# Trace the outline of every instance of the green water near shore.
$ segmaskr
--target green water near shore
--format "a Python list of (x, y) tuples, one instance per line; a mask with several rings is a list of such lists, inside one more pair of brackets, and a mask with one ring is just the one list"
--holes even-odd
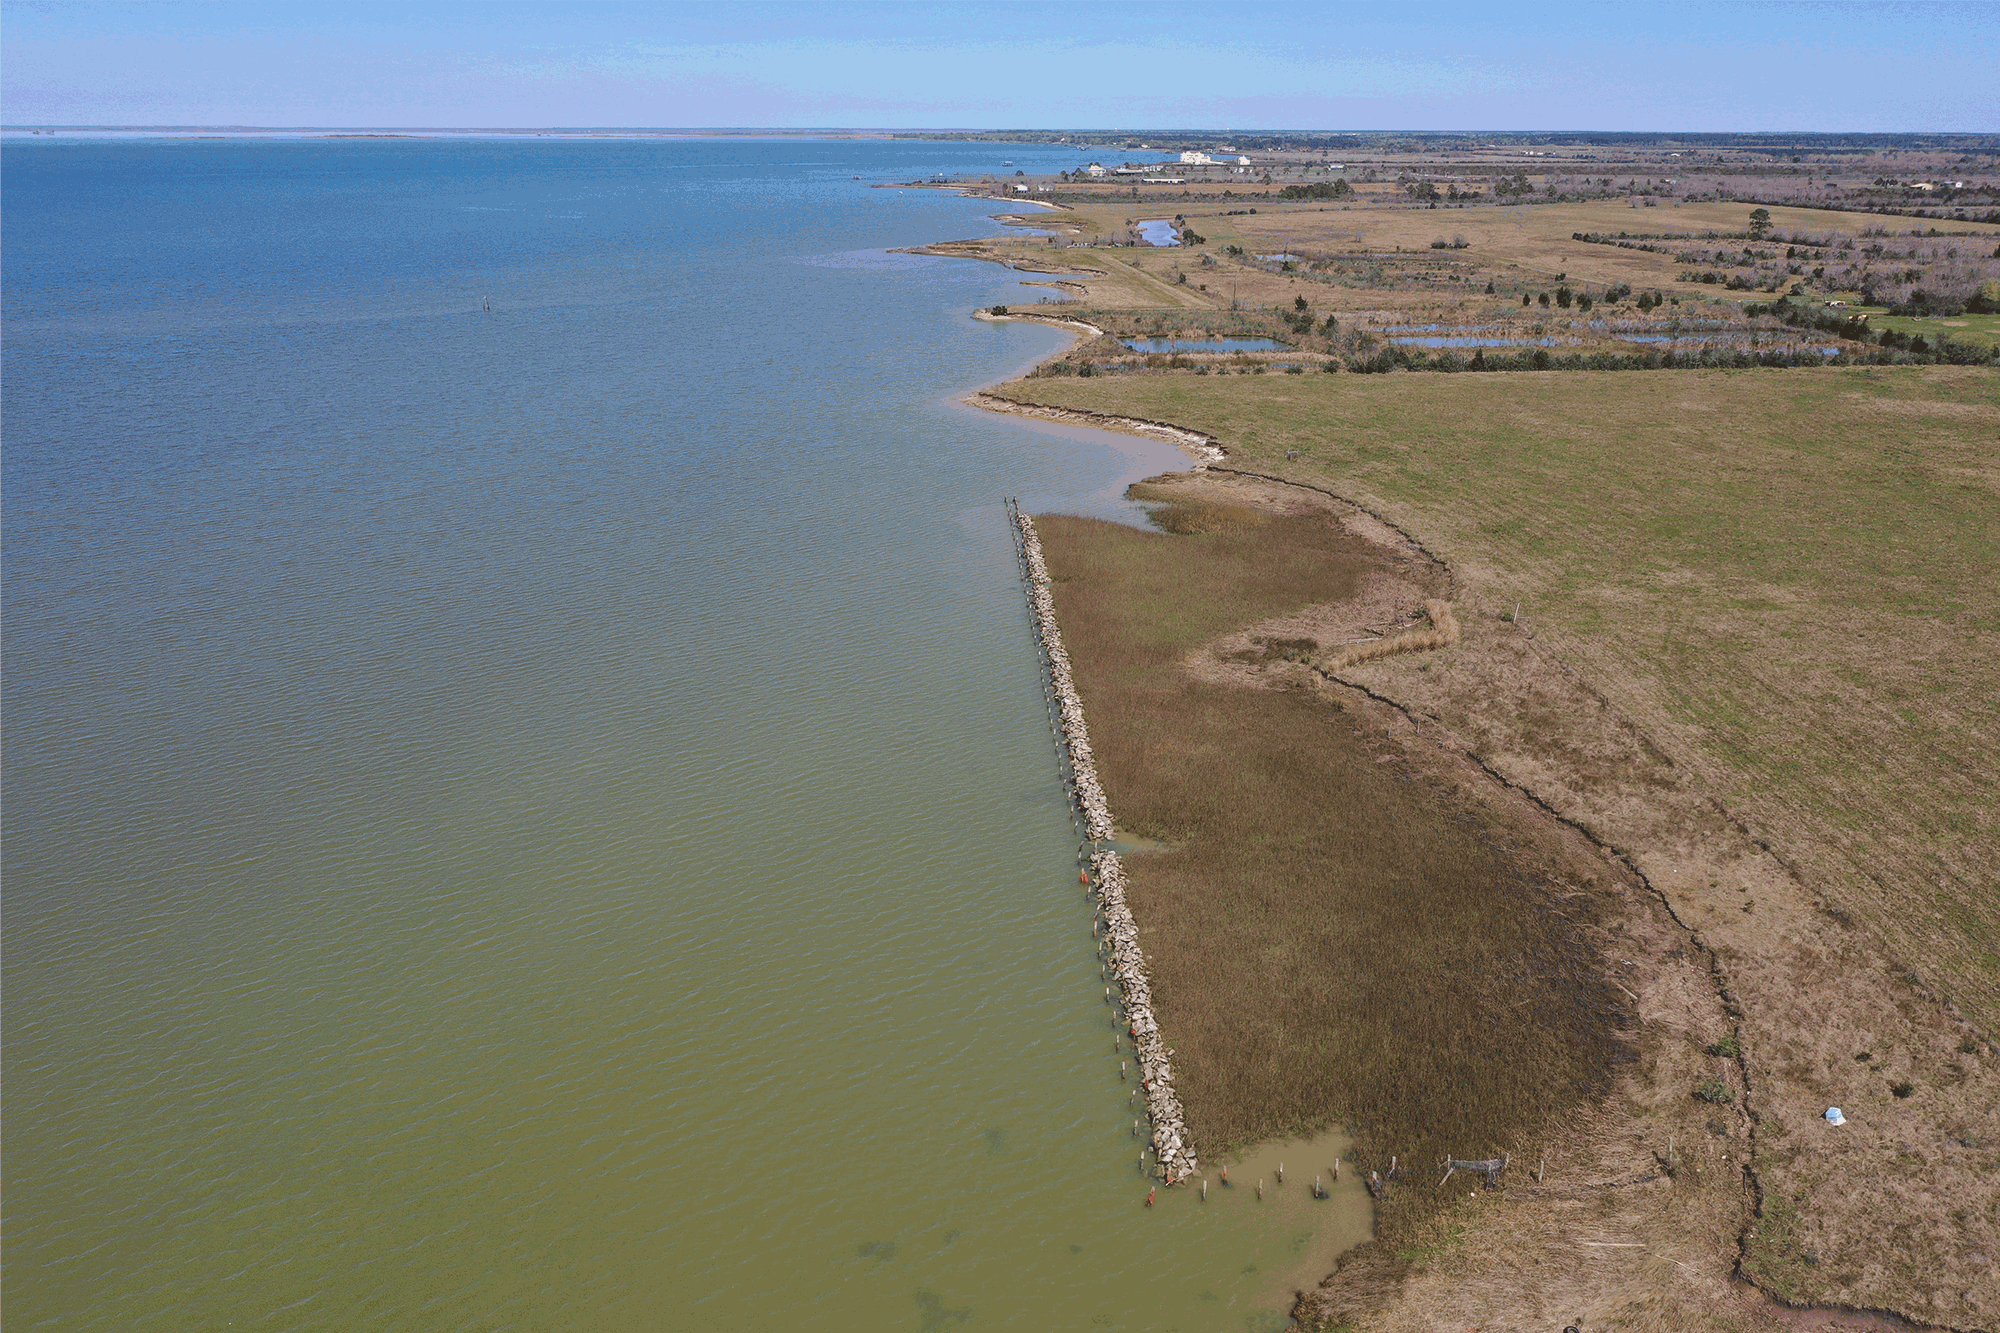
[(17, 1328), (1257, 1328), (1283, 1323), (1271, 1275), (1299, 1267), (1340, 1208), (1173, 1190), (1148, 1212), (1036, 673), (1036, 656), (999, 502), (1121, 514), (1121, 484), (1175, 460), (1165, 449), (973, 413), (950, 400), (1063, 344), (1055, 330), (965, 318), (1024, 290), (998, 270), (883, 249), (993, 229), (974, 202), (850, 181), (922, 178), (942, 155), (1035, 153), (1018, 145), (794, 144), (10, 144), (6, 436), (6, 1284)]

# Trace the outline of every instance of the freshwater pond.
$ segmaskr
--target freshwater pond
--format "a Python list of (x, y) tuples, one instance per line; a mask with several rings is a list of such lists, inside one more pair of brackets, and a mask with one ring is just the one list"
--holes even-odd
[(1183, 245), (1174, 223), (1169, 220), (1147, 220), (1134, 224), (1142, 239), (1151, 245), (1159, 247), (1177, 247)]
[(1471, 348), (1529, 346), (1554, 346), (1559, 344), (1559, 340), (1553, 337), (1531, 338), (1502, 338), (1467, 336), (1436, 336), (1402, 337), (1393, 337), (1389, 340), (1398, 345), (1431, 348)]
[[(1612, 333), (1605, 336), (1620, 342), (1651, 345), (1664, 344), (1703, 346), (1734, 346), (1746, 350), (1796, 350), (1801, 344), (1769, 341), (1768, 336), (1755, 348), (1748, 347), (1746, 334), (1739, 332), (1727, 334), (1685, 334), (1673, 335)], [(1837, 355), (1841, 349), (1836, 346), (1823, 346), (1816, 349), (1823, 355)]]

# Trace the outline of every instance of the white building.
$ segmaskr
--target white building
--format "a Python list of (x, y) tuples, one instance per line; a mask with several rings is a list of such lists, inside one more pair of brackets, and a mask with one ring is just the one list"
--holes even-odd
[(1185, 165), (1215, 165), (1215, 159), (1205, 153), (1194, 151), (1183, 151), (1180, 155), (1180, 162)]
[(1083, 173), (1092, 177), (1102, 177), (1108, 174), (1107, 169), (1099, 163), (1093, 162), (1083, 168)]

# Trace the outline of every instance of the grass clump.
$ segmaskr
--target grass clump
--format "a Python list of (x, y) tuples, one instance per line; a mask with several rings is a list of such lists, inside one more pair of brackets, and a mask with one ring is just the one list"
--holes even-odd
[(1726, 1105), (1735, 1102), (1735, 1095), (1732, 1089), (1719, 1078), (1709, 1077), (1698, 1084), (1693, 1095), (1698, 1099), (1711, 1104)]

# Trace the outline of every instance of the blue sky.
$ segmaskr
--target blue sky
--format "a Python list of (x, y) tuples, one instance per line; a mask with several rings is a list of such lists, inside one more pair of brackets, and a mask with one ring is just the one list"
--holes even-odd
[(2000, 3), (1821, 3), (1151, 4), (988, 0), (984, 3), (394, 3), (74, 3), (8, 0), (0, 12), (0, 119), (7, 124), (514, 127), (1099, 127), (1245, 129), (1576, 129), (2000, 131)]

